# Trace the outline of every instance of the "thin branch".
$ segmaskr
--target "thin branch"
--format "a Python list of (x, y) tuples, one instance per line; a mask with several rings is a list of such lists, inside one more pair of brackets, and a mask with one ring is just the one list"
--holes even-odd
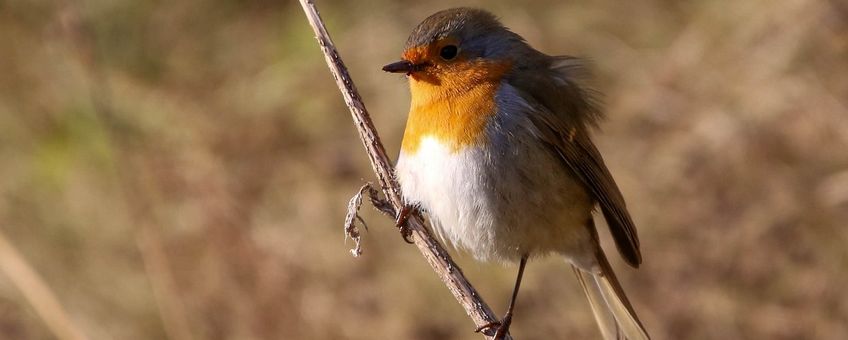
[[(312, 0), (299, 0), (320, 45), (328, 65), (350, 111), (382, 190), (396, 212), (402, 209), (403, 203), (400, 189), (393, 176), (394, 170), (359, 94), (343, 62), (340, 57)], [(407, 221), (412, 233), (412, 239), (430, 265), (478, 327), (497, 321), (496, 316), (465, 277), (460, 269), (441, 245), (430, 234), (419, 217), (414, 215)], [(488, 340), (495, 334), (490, 328), (485, 335)], [(507, 340), (512, 338), (507, 334)]]

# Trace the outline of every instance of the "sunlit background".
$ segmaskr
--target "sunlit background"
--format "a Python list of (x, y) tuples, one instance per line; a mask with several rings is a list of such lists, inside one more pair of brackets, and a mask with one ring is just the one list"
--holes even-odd
[[(292, 1), (0, 1), (0, 339), (479, 339), (471, 322), (414, 247), (404, 244), (388, 219), (365, 206), (364, 254), (351, 258), (341, 229), (347, 201), (362, 183), (374, 179), (346, 109), (298, 4)], [(603, 230), (604, 244), (634, 305), (655, 339), (848, 339), (848, 160), (848, 4), (843, 1), (612, 1), (479, 1), (463, 3), (489, 9), (542, 52), (590, 57), (609, 114), (595, 138), (625, 196), (640, 233), (645, 264), (637, 271), (623, 265)], [(410, 98), (403, 77), (380, 72), (381, 65), (397, 59), (410, 29), (429, 14), (457, 4), (453, 1), (316, 1), (392, 156), (397, 154)], [(551, 259), (529, 264), (511, 332), (519, 339), (601, 339), (588, 305), (567, 264)], [(516, 268), (477, 263), (459, 254), (465, 273), (500, 315), (506, 307)]]

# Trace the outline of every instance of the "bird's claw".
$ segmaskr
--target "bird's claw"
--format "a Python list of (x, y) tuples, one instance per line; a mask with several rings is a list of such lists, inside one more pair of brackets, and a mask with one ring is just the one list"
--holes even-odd
[(492, 339), (499, 340), (504, 339), (509, 330), (511, 324), (512, 314), (507, 314), (502, 321), (497, 321), (491, 322), (479, 327), (475, 331), (475, 333), (480, 333), (488, 329), (495, 328), (495, 333)]
[(497, 326), (498, 327), (500, 327), (501, 323), (498, 321), (494, 321), (481, 326), (475, 329), (475, 333), (480, 333), (487, 329), (493, 328)]
[(402, 237), (406, 243), (412, 244), (414, 243), (411, 239), (412, 235), (412, 231), (409, 227), (407, 222), (413, 210), (412, 206), (407, 206), (405, 205), (400, 211), (397, 216), (395, 222), (396, 227), (398, 228), (400, 232)]

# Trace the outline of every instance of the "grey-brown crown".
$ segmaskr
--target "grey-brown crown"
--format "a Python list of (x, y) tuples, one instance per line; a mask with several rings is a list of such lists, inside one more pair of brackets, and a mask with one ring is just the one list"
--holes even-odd
[(411, 33), (406, 44), (407, 49), (430, 44), (441, 39), (450, 37), (458, 39), (463, 50), (473, 52), (478, 56), (495, 57), (499, 54), (519, 45), (527, 46), (523, 38), (504, 27), (494, 15), (484, 10), (463, 7), (444, 10), (431, 15), (419, 24)]

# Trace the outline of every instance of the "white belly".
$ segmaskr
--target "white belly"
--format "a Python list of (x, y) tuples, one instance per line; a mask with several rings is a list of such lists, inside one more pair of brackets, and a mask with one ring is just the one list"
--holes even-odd
[(423, 137), (415, 154), (400, 153), (397, 166), (397, 175), (407, 203), (417, 205), (428, 215), (435, 232), (458, 248), (469, 251), (478, 260), (515, 261), (525, 254), (536, 255), (557, 252), (581, 263), (585, 257), (594, 258), (590, 231), (585, 226), (591, 215), (593, 203), (581, 185), (568, 174), (561, 162), (534, 140), (530, 132), (517, 132), (493, 137), (486, 147), (474, 146), (455, 151), (431, 137)]
[(486, 189), (486, 173), (481, 169), (483, 153), (477, 149), (467, 149), (454, 152), (434, 138), (424, 137), (420, 143), (418, 151), (413, 155), (401, 153), (397, 165), (397, 176), (407, 203), (417, 205), (427, 214), (436, 233), (444, 240), (448, 240), (456, 246), (473, 251), (486, 240), (491, 239), (491, 227), (494, 223), (494, 217), (487, 202), (488, 193)]

